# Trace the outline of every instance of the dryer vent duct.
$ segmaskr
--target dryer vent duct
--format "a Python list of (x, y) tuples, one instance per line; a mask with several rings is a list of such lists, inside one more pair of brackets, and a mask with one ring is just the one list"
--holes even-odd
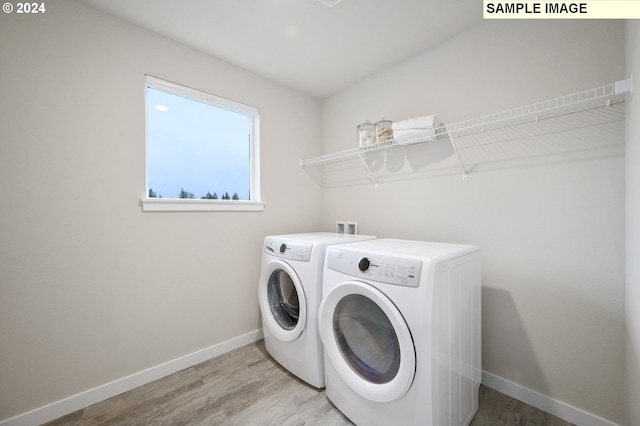
[(340, 234), (344, 234), (357, 235), (357, 222), (349, 222), (337, 221), (336, 224), (336, 233)]

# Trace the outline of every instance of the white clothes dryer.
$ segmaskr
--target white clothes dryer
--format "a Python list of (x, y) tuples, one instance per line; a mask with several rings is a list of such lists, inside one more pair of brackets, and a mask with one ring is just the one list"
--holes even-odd
[(474, 246), (387, 239), (378, 239), (327, 248), (323, 281), (323, 300), (319, 309), (318, 325), (325, 352), (326, 395), (333, 404), (357, 425), (419, 425), (424, 426), (469, 425), (478, 408), (478, 393), (481, 380), (480, 255), (479, 248)]
[(322, 275), (326, 248), (331, 245), (348, 243), (376, 238), (372, 236), (329, 233), (308, 233), (273, 236), (265, 237), (262, 258), (258, 297), (262, 318), (265, 346), (267, 351), (279, 364), (304, 381), (318, 388), (324, 388), (323, 348), (318, 334), (317, 323), (317, 314), (322, 295)]

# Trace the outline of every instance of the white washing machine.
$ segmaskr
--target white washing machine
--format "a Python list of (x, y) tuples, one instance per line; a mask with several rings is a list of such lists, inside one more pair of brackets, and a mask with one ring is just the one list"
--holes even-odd
[(481, 380), (480, 263), (480, 250), (473, 246), (386, 239), (378, 239), (327, 248), (323, 281), (323, 300), (319, 309), (318, 325), (325, 352), (326, 395), (331, 402), (357, 425), (419, 425), (424, 426), (469, 425), (478, 408), (478, 393)]
[(259, 284), (259, 301), (262, 317), (265, 346), (269, 354), (282, 366), (301, 379), (318, 388), (324, 388), (323, 348), (318, 334), (317, 323), (317, 314), (322, 295), (322, 275), (326, 248), (331, 245), (348, 243), (376, 238), (372, 236), (329, 233), (307, 233), (265, 237), (264, 243)]

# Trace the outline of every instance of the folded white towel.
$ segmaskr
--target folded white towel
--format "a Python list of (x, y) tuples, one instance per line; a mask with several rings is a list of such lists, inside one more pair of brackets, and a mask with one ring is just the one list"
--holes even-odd
[(428, 129), (433, 128), (436, 122), (435, 115), (432, 114), (413, 118), (401, 121), (393, 122), (392, 127), (394, 131), (418, 129)]
[(435, 139), (435, 131), (432, 129), (426, 129), (424, 128), (422, 129), (394, 130), (393, 134), (396, 141), (401, 142), (410, 142), (417, 139), (420, 140), (431, 140)]

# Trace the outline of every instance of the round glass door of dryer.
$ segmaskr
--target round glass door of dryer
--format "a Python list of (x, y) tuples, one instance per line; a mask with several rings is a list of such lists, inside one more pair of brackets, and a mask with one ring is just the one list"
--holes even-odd
[(355, 372), (363, 379), (374, 384), (382, 384), (390, 382), (397, 375), (400, 365), (400, 347), (397, 334), (390, 320), (378, 305), (370, 299), (361, 295), (348, 295), (341, 299), (336, 305), (333, 317), (333, 332), (343, 358), (351, 368)]
[(292, 267), (284, 261), (275, 260), (266, 264), (263, 268), (259, 284), (259, 302), (262, 313), (264, 326), (279, 340), (286, 342), (291, 342), (297, 339), (303, 331), (306, 324), (306, 300), (301, 281)]
[(343, 381), (354, 391), (364, 398), (376, 402), (389, 402), (401, 398), (412, 385), (416, 369), (416, 359), (414, 342), (408, 326), (398, 308), (384, 293), (372, 286), (358, 281), (347, 281), (336, 286), (327, 294), (321, 304), (318, 318), (319, 330), (327, 358)]

